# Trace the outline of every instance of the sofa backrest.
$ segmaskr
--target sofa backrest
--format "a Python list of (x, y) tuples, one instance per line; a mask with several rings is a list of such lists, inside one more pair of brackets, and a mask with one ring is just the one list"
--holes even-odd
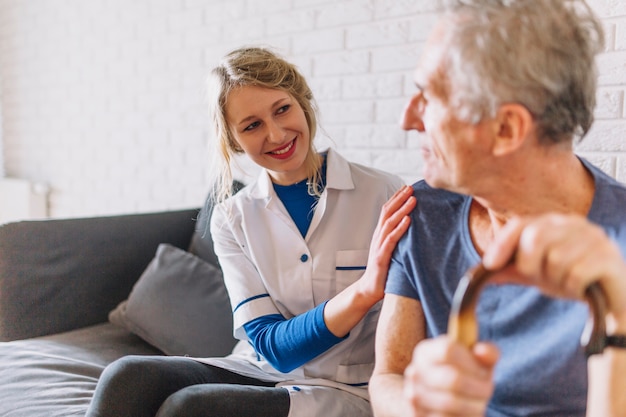
[(116, 305), (126, 298), (135, 282), (152, 259), (159, 244), (168, 243), (184, 249), (188, 248), (198, 214), (197, 209), (146, 214), (59, 220), (27, 221), (0, 225), (0, 341), (20, 339), (61, 332), (107, 321), (107, 315)]

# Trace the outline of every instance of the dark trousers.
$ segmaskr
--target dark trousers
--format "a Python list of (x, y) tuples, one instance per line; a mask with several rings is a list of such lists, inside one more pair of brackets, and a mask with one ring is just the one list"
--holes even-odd
[(289, 394), (286, 389), (274, 387), (274, 383), (247, 377), (216, 367), (189, 359), (177, 357), (126, 356), (110, 364), (103, 372), (98, 383), (86, 417), (259, 417), (287, 417), (290, 405)]

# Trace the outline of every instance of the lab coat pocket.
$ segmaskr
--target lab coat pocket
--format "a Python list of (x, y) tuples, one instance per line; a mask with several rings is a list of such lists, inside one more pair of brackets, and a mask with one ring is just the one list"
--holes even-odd
[(361, 249), (359, 250), (344, 250), (336, 252), (336, 267), (335, 273), (337, 285), (337, 292), (343, 290), (361, 277), (365, 271), (367, 263), (369, 252), (367, 249)]
[(342, 383), (350, 385), (356, 385), (360, 386), (368, 383), (373, 371), (374, 363), (364, 363), (366, 364), (338, 365), (336, 376), (336, 381)]

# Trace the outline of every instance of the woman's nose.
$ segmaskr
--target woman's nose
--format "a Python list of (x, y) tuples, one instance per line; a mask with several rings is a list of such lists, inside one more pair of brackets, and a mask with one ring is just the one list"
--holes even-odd
[(283, 143), (285, 136), (285, 130), (278, 124), (272, 121), (267, 123), (268, 128), (267, 137), (267, 141), (274, 143)]
[(424, 132), (424, 124), (422, 119), (423, 113), (423, 101), (422, 94), (420, 93), (412, 97), (406, 106), (403, 113), (401, 121), (401, 127), (405, 130), (416, 130), (420, 132)]

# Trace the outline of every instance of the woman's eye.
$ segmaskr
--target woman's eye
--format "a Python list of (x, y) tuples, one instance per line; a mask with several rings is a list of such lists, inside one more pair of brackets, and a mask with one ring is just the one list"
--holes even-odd
[(260, 123), (259, 122), (255, 122), (249, 125), (244, 128), (244, 131), (249, 131), (257, 127)]
[(286, 112), (290, 107), (290, 105), (285, 105), (281, 107), (277, 110), (278, 115), (279, 114)]

